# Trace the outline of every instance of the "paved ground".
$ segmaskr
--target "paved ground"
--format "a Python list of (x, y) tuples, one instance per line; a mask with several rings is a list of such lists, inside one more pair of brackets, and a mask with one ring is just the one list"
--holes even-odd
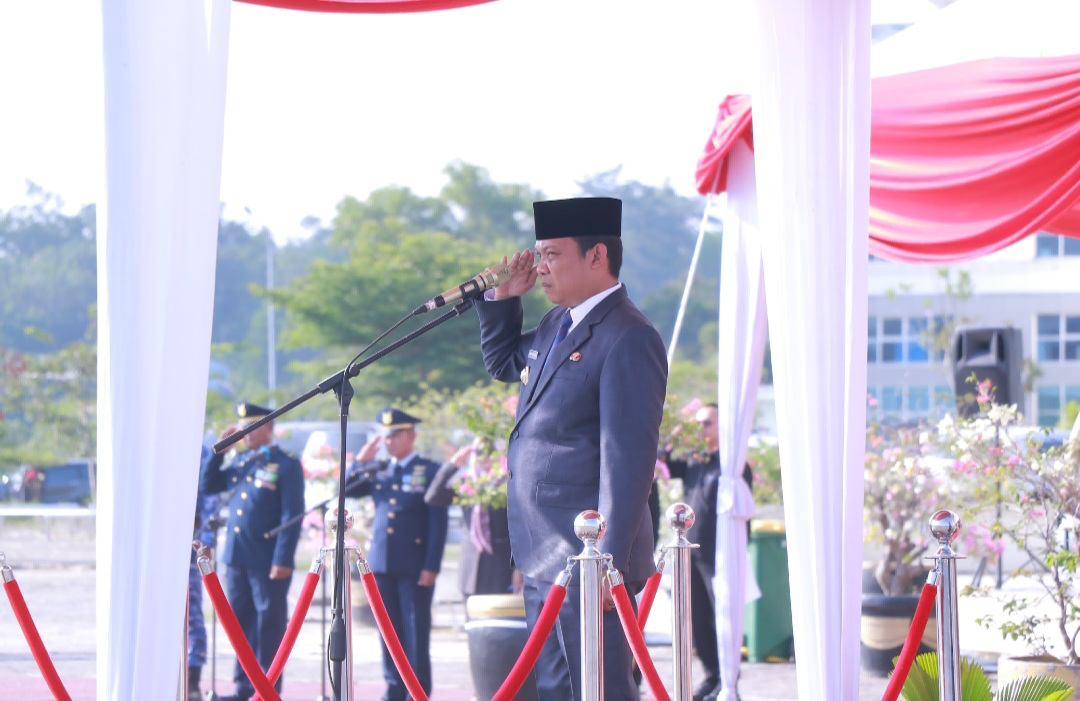
[[(88, 701), (95, 698), (95, 621), (92, 531), (83, 523), (54, 525), (47, 537), (41, 525), (9, 519), (0, 530), (0, 549), (6, 552), (42, 637), (73, 700)], [(464, 608), (456, 589), (456, 565), (451, 548), (437, 584), (433, 641), (434, 690), (432, 701), (466, 701), (475, 698), (469, 663)], [(51, 698), (6, 601), (0, 602), (0, 700), (43, 701)], [(318, 596), (307, 618), (285, 674), (284, 701), (316, 700), (323, 691), (323, 615)], [(743, 665), (739, 690), (744, 701), (785, 701), (796, 698), (796, 665), (790, 662)], [(354, 628), (356, 700), (375, 700), (383, 693), (377, 633), (373, 625), (358, 623)], [(961, 641), (991, 651), (998, 649), (997, 635), (977, 630), (972, 623), (980, 604), (961, 601)], [(216, 681), (213, 686), (219, 694), (230, 693), (233, 657), (223, 632), (219, 628)], [(663, 682), (671, 690), (671, 647), (663, 642), (649, 646)], [(660, 595), (649, 620), (652, 643), (666, 636), (666, 627), (658, 623), (670, 619), (665, 597)], [(887, 680), (864, 673), (860, 681), (859, 701), (879, 701)], [(303, 577), (294, 577), (292, 596), (297, 596)], [(204, 672), (204, 690), (211, 690), (209, 665)]]

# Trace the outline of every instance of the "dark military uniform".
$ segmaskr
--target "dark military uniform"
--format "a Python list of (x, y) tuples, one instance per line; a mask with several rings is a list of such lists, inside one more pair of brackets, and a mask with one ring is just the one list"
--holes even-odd
[[(206, 495), (227, 491), (222, 501), (227, 503), (226, 543), (220, 561), (227, 565), (226, 583), (229, 599), (247, 639), (264, 671), (269, 669), (287, 627), (287, 595), (291, 578), (269, 579), (271, 566), (294, 567), (294, 556), (300, 533), (300, 516), (304, 511), (304, 481), (301, 465), (296, 458), (272, 444), (240, 454), (229, 466), (222, 468), (223, 456), (215, 455), (204, 465), (199, 490)], [(239, 699), (254, 696), (254, 690), (238, 662), (234, 674)], [(269, 410), (242, 402), (237, 408), (241, 418), (265, 416)], [(297, 523), (268, 538), (266, 533), (295, 517)], [(275, 687), (281, 688), (280, 678)]]
[[(448, 513), (446, 508), (428, 506), (424, 500), (427, 487), (434, 479), (440, 465), (413, 453), (399, 463), (395, 460), (356, 464), (347, 475), (349, 482), (361, 470), (379, 466), (380, 470), (345, 492), (350, 497), (372, 496), (376, 509), (371, 550), (367, 558), (388, 614), (421, 686), (429, 693), (433, 690), (430, 654), (431, 611), (434, 586), (419, 586), (418, 579), (422, 570), (439, 572), (447, 532)], [(387, 701), (404, 701), (409, 695), (384, 643), (383, 648), (383, 671), (387, 686)], [(411, 428), (419, 420), (394, 408), (379, 413), (378, 421), (388, 430)]]
[[(717, 688), (720, 682), (720, 670), (715, 615), (715, 604), (712, 586), (715, 568), (717, 518), (716, 507), (720, 469), (718, 453), (692, 455), (682, 459), (667, 459), (671, 477), (682, 479), (684, 494), (683, 500), (695, 511), (695, 523), (686, 534), (687, 541), (701, 546), (691, 551), (691, 624), (694, 647), (705, 671), (705, 677), (699, 685), (698, 692), (704, 691), (706, 687)], [(752, 487), (751, 468), (746, 464), (742, 478)]]

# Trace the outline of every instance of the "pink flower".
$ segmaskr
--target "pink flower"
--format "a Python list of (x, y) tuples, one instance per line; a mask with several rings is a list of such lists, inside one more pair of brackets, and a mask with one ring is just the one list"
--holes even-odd
[(688, 418), (694, 415), (694, 414), (702, 405), (701, 399), (695, 397), (680, 409), (680, 414), (684, 417)]
[(879, 404), (875, 397), (871, 394), (867, 394), (867, 403), (869, 407), (875, 407)]
[(504, 401), (502, 406), (506, 412), (512, 416), (516, 416), (518, 404), (518, 395), (515, 394), (510, 396)]

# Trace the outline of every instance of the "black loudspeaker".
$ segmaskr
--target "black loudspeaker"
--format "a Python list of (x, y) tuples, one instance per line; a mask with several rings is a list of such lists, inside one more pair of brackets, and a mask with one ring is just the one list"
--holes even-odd
[[(962, 327), (957, 330), (952, 349), (953, 372), (958, 411), (963, 416), (970, 416), (978, 412), (978, 407), (973, 398), (978, 395), (977, 383), (986, 380), (992, 382), (994, 402), (1000, 404), (1016, 404), (1022, 413), (1024, 396), (1022, 381), (1023, 355), (1021, 331), (1017, 328), (995, 327)], [(974, 374), (975, 382), (968, 380)]]

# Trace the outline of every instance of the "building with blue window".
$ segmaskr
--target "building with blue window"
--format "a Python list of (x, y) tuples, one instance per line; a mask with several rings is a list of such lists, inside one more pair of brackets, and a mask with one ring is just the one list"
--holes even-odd
[(1055, 427), (1063, 418), (1068, 401), (1080, 402), (1080, 240), (1040, 233), (984, 258), (947, 267), (894, 263), (872, 258), (869, 267), (868, 345), (867, 350), (868, 418), (904, 421), (924, 416), (937, 417), (954, 404), (953, 371), (944, 350), (934, 348), (930, 337), (951, 320), (961, 325), (1014, 327), (1021, 331), (1025, 393), (1021, 409), (1030, 422)]

